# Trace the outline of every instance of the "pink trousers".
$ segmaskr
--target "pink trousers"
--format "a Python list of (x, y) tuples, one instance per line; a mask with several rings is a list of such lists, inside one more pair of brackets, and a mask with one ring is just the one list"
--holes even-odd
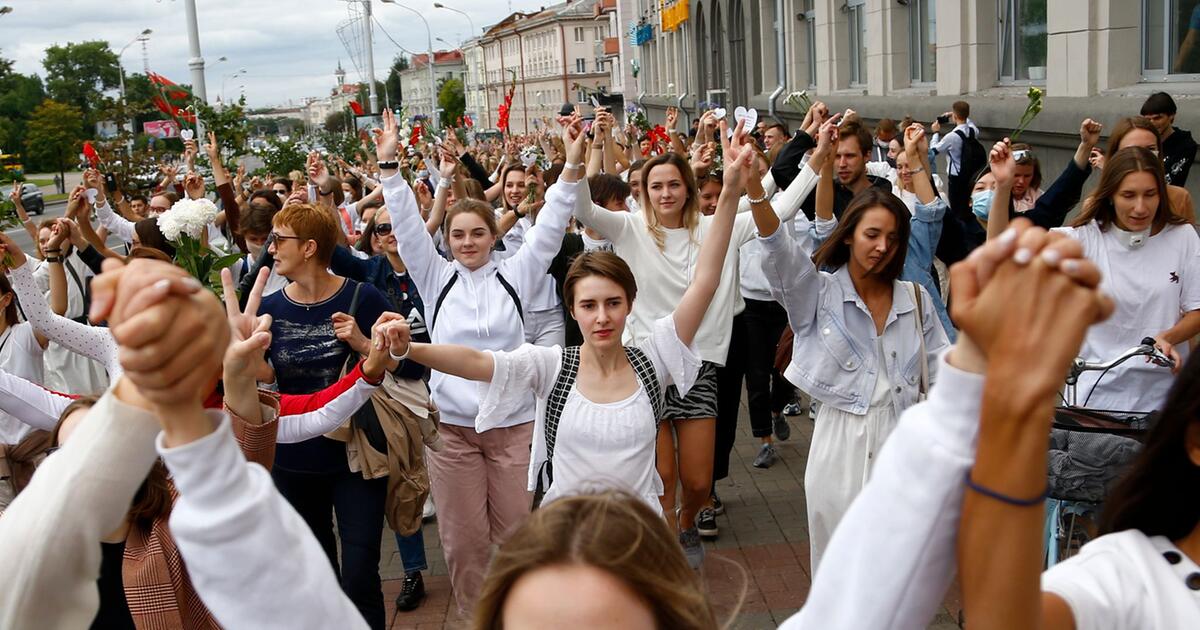
[(441, 423), (439, 428), (444, 444), (440, 452), (427, 451), (432, 494), (437, 508), (438, 528), (457, 604), (461, 613), (470, 613), (479, 596), (493, 545), (500, 545), (529, 513), (533, 493), (526, 491), (533, 423), (529, 423), (478, 433), (470, 428)]

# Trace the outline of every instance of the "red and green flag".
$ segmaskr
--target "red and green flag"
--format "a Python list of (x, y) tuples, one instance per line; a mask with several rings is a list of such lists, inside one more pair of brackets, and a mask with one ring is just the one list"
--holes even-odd
[(163, 76), (153, 72), (148, 72), (147, 75), (152, 84), (158, 89), (158, 95), (154, 99), (154, 104), (159, 110), (177, 120), (195, 124), (195, 114), (185, 109), (193, 98), (192, 92), (188, 89), (173, 82)]

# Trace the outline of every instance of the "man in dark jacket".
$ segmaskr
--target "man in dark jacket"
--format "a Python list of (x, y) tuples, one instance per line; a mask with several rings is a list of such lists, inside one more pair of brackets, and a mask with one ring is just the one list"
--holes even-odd
[(1176, 186), (1185, 186), (1187, 177), (1197, 152), (1197, 144), (1190, 132), (1173, 126), (1177, 110), (1176, 104), (1170, 95), (1164, 92), (1158, 92), (1151, 95), (1142, 106), (1140, 113), (1149, 120), (1157, 129), (1162, 142), (1164, 167), (1167, 183)]

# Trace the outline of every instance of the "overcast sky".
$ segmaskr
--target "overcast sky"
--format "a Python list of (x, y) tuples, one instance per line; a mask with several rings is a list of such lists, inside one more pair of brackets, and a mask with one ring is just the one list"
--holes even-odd
[[(223, 90), (234, 97), (242, 84), (250, 107), (296, 104), (305, 96), (324, 96), (336, 82), (333, 73), (340, 59), (349, 81), (365, 80), (366, 63), (361, 76), (336, 29), (350, 16), (350, 4), (345, 0), (196, 0), (202, 56), (206, 63), (207, 90), (210, 103)], [(149, 68), (179, 83), (191, 83), (184, 0), (0, 0), (0, 6), (12, 6), (12, 13), (0, 16), (0, 56), (14, 60), (17, 72), (44, 75), (42, 63), (47, 46), (92, 40), (106, 40), (116, 52), (146, 28), (154, 30), (148, 41)], [(383, 31), (410, 51), (423, 52), (427, 49), (426, 31), (413, 11), (375, 1), (372, 6), (376, 20), (374, 54), (377, 80), (383, 81), (393, 58), (402, 52)], [(479, 32), (515, 11), (529, 11), (556, 4), (553, 0), (446, 0), (442, 3), (468, 13)], [(452, 48), (472, 34), (466, 16), (433, 6), (433, 0), (401, 0), (426, 17), (435, 38), (441, 37), (452, 46), (434, 40), (435, 49)], [(127, 72), (143, 72), (141, 43), (133, 43), (122, 57)], [(230, 77), (244, 67), (245, 77)], [(217, 64), (222, 55), (229, 60)]]

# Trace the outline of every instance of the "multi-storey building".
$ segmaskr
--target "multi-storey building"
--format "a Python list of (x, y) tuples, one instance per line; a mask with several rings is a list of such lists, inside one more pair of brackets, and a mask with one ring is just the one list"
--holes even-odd
[(462, 50), (434, 51), (434, 72), (432, 89), (428, 63), (429, 57), (428, 53), (412, 55), (409, 68), (399, 73), (403, 103), (409, 116), (431, 116), (436, 93), (431, 90), (439, 90), (443, 81), (450, 79), (456, 79), (466, 84), (467, 69)]
[[(632, 10), (620, 16), (622, 31), (635, 42), (632, 59), (640, 65), (636, 88), (625, 93), (646, 93), (642, 101), (653, 119), (661, 120), (666, 106), (681, 103), (687, 116), (694, 116), (699, 100), (757, 107), (761, 114), (773, 113), (794, 128), (804, 113), (783, 103), (789, 93), (803, 90), (837, 110), (852, 106), (869, 122), (888, 116), (897, 120), (907, 115), (928, 123), (960, 99), (970, 102), (972, 117), (988, 140), (1000, 138), (1016, 127), (1025, 108), (1028, 85), (1045, 89), (1045, 110), (1021, 137), (1039, 147), (1044, 171), (1052, 178), (1073, 152), (1081, 119), (1088, 115), (1110, 127), (1120, 117), (1137, 114), (1145, 97), (1157, 90), (1172, 92), (1179, 104), (1178, 126), (1188, 128), (1200, 127), (1200, 34), (1194, 26), (1200, 18), (1198, 0), (665, 0), (628, 0)], [(1193, 196), (1200, 192), (1200, 177), (1190, 180)]]
[(482, 128), (496, 128), (499, 108), (509, 88), (515, 87), (509, 123), (511, 132), (524, 133), (542, 125), (542, 118), (552, 118), (565, 103), (589, 103), (592, 96), (610, 95), (612, 83), (608, 63), (596, 45), (611, 35), (609, 17), (599, 15), (596, 0), (573, 0), (532, 13), (515, 13), (485, 30), (483, 35), (470, 43), (468, 50), (477, 45), (482, 59), (482, 83), (485, 93), (475, 100), (480, 109), (477, 124)]

